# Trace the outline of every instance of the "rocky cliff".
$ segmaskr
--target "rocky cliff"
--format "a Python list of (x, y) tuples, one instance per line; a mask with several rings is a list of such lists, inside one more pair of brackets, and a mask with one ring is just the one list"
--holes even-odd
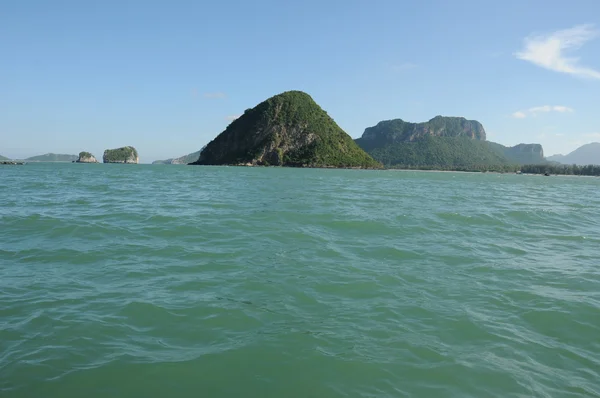
[(122, 163), (135, 164), (139, 163), (139, 158), (137, 150), (131, 146), (124, 147), (113, 149), (108, 149), (104, 151), (103, 158), (103, 163)]
[(80, 152), (79, 155), (78, 159), (74, 162), (81, 163), (98, 163), (97, 159), (91, 154), (91, 153), (83, 151), (85, 152)]
[(519, 164), (537, 164), (545, 162), (543, 149), (542, 145), (538, 144), (522, 144), (524, 143), (511, 147), (505, 147), (505, 155), (513, 162)]
[(251, 109), (246, 110), (244, 114), (235, 120), (220, 134), (206, 146), (195, 164), (204, 165), (271, 165), (301, 167), (327, 167), (380, 168), (381, 166), (362, 150), (308, 94), (298, 91), (289, 91), (270, 98)]
[(363, 136), (355, 141), (366, 151), (379, 147), (400, 142), (411, 142), (420, 140), (426, 137), (464, 137), (477, 140), (486, 141), (486, 134), (482, 124), (474, 120), (468, 120), (462, 117), (449, 117), (437, 116), (427, 122), (419, 123), (414, 123), (406, 122), (400, 119), (381, 121), (375, 126), (365, 129)]

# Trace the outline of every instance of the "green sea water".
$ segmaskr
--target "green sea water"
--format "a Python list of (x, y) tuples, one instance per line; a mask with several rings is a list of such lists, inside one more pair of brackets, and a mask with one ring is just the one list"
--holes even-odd
[(0, 397), (591, 397), (600, 395), (600, 178), (421, 172), (86, 164), (29, 164), (0, 167)]

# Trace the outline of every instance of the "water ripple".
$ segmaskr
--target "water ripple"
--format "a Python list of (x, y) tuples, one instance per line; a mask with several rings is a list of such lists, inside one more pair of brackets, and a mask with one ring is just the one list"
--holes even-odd
[(158, 166), (42, 164), (1, 169), (0, 224), (0, 395), (20, 397), (119, 396), (205, 396), (368, 397), (427, 396), (600, 397), (600, 273), (597, 265), (600, 230), (598, 179), (457, 173)]

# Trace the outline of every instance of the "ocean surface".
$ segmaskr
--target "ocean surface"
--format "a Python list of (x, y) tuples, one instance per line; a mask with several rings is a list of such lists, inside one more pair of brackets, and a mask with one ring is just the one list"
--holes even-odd
[(95, 164), (29, 164), (22, 166), (0, 166), (0, 397), (462, 397), (600, 397), (600, 178), (463, 173)]

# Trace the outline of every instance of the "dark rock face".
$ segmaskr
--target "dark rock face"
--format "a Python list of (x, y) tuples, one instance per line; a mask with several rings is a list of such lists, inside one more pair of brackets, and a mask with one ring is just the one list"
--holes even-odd
[(401, 142), (410, 142), (417, 141), (429, 136), (438, 137), (466, 137), (472, 139), (486, 141), (486, 134), (482, 124), (474, 120), (468, 120), (462, 117), (449, 117), (437, 116), (427, 122), (419, 123), (411, 123), (398, 119), (383, 121), (379, 122), (376, 126), (370, 127), (365, 130), (361, 138), (355, 140), (362, 148), (367, 150)]
[(301, 167), (378, 168), (382, 167), (359, 147), (308, 94), (298, 91), (290, 91), (272, 97), (246, 112), (233, 122), (201, 151), (198, 161), (192, 164), (207, 165), (269, 165)]

